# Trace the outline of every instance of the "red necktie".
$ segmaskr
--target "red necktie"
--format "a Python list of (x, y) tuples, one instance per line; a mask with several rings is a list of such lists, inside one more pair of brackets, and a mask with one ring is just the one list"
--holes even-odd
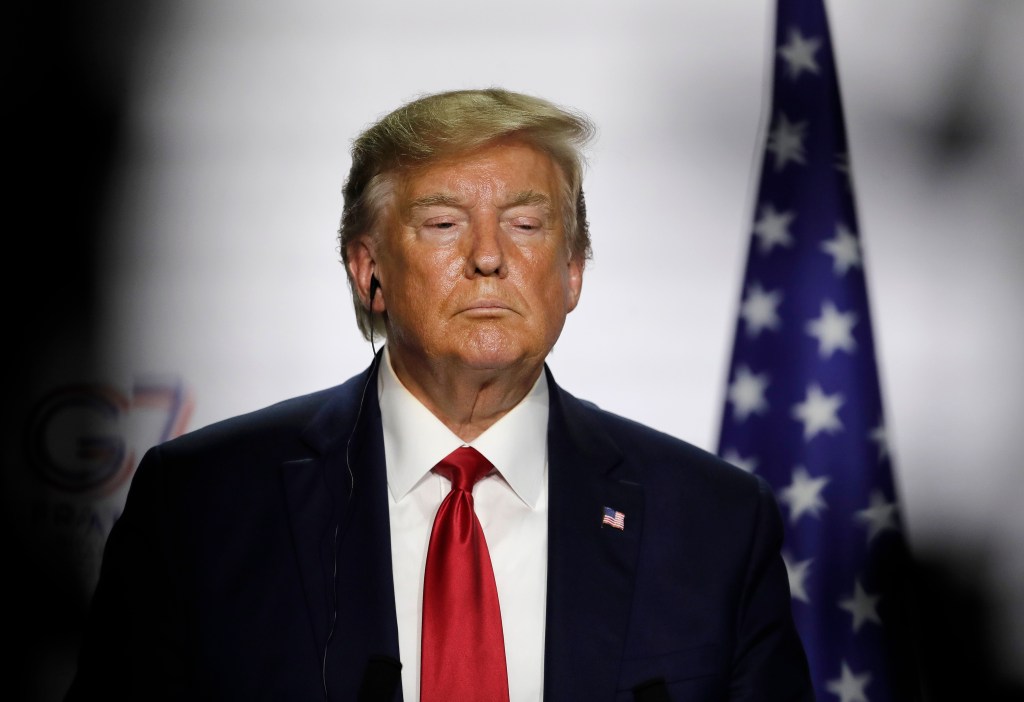
[(436, 513), (428, 548), (424, 586), (421, 668), (421, 702), (507, 702), (509, 697), (504, 643), (496, 585), (483, 531), (474, 511), (472, 492), (473, 485), (494, 467), (472, 447), (461, 447), (440, 462), (433, 471), (450, 478), (453, 487)]

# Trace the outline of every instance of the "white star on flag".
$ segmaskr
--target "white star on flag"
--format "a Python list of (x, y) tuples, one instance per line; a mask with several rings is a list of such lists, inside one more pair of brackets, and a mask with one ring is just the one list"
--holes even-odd
[(790, 590), (792, 599), (797, 599), (809, 605), (811, 601), (806, 589), (806, 580), (809, 575), (810, 567), (814, 559), (810, 558), (801, 561), (795, 562), (791, 560), (787, 553), (783, 553), (783, 559), (787, 572)]
[(835, 238), (826, 241), (821, 244), (821, 248), (828, 254), (833, 257), (833, 270), (838, 275), (845, 275), (851, 267), (860, 267), (862, 262), (859, 244), (857, 238), (841, 223), (837, 225)]
[(766, 47), (772, 76), (764, 110), (756, 191), (751, 194), (746, 261), (735, 310), (732, 353), (724, 384), (717, 452), (740, 467), (756, 456), (756, 475), (772, 488), (785, 530), (781, 549), (788, 577), (793, 619), (804, 645), (817, 702), (866, 702), (865, 688), (873, 702), (909, 702), (921, 699), (919, 657), (916, 651), (912, 573), (890, 453), (897, 451), (887, 440), (865, 271), (867, 264), (854, 195), (855, 186), (825, 0), (777, 0), (774, 33)]
[(768, 254), (774, 246), (790, 247), (794, 241), (789, 231), (789, 226), (795, 218), (795, 213), (791, 211), (777, 212), (771, 204), (765, 204), (761, 210), (761, 216), (754, 225), (753, 232), (758, 239), (759, 249), (762, 254)]
[(753, 337), (757, 336), (765, 329), (778, 330), (781, 321), (777, 309), (782, 299), (782, 291), (775, 290), (770, 292), (763, 290), (760, 284), (755, 282), (750, 285), (747, 296), (741, 306), (740, 315), (745, 322), (747, 334)]
[(734, 449), (729, 449), (722, 457), (725, 461), (740, 468), (746, 472), (751, 473), (755, 471), (758, 463), (757, 458), (753, 456), (747, 457), (742, 456), (739, 452)]
[(729, 388), (728, 397), (733, 406), (733, 416), (738, 421), (743, 421), (752, 413), (762, 414), (768, 410), (768, 405), (764, 395), (770, 381), (768, 374), (754, 374), (745, 365), (737, 368), (735, 378)]
[(867, 539), (869, 543), (879, 535), (888, 530), (898, 530), (896, 519), (897, 507), (895, 503), (887, 501), (882, 492), (878, 490), (874, 490), (871, 495), (869, 507), (856, 512), (854, 518), (868, 527)]
[(835, 161), (834, 165), (835, 169), (846, 176), (846, 184), (849, 185), (850, 169), (850, 161), (848, 152), (840, 152), (835, 155)]
[(819, 343), (819, 353), (822, 358), (829, 358), (837, 349), (852, 353), (856, 346), (852, 331), (857, 321), (857, 315), (853, 312), (840, 313), (831, 301), (827, 300), (823, 302), (821, 316), (807, 323), (805, 328), (808, 334), (816, 338)]
[(794, 80), (799, 77), (800, 73), (805, 70), (816, 74), (821, 70), (815, 59), (814, 55), (821, 45), (821, 40), (817, 38), (805, 38), (797, 28), (791, 28), (789, 32), (789, 38), (787, 43), (779, 48), (778, 52), (787, 65), (789, 77)]
[(855, 676), (844, 659), (842, 665), (840, 678), (827, 681), (827, 690), (840, 698), (840, 702), (871, 702), (866, 695), (865, 689), (873, 677), (868, 672)]
[(804, 401), (794, 406), (792, 412), (793, 417), (804, 424), (804, 441), (809, 441), (820, 432), (824, 431), (831, 434), (841, 430), (843, 426), (837, 415), (838, 411), (844, 400), (842, 394), (826, 395), (818, 384), (812, 384), (808, 387), (806, 397)]
[(866, 621), (871, 621), (881, 626), (882, 622), (877, 609), (880, 596), (872, 595), (866, 592), (859, 581), (855, 581), (854, 592), (852, 596), (839, 602), (839, 607), (851, 613), (852, 617), (852, 626), (853, 632), (857, 632)]
[(803, 467), (798, 467), (794, 470), (791, 484), (782, 489), (779, 495), (779, 499), (790, 507), (790, 522), (795, 523), (803, 514), (810, 514), (815, 517), (819, 517), (821, 509), (825, 509), (827, 505), (821, 495), (824, 488), (831, 480), (827, 477), (812, 478)]
[(781, 171), (789, 161), (805, 165), (805, 157), (803, 141), (806, 122), (793, 123), (789, 121), (785, 115), (780, 113), (776, 121), (775, 126), (769, 135), (766, 149), (775, 155), (774, 167), (776, 171)]

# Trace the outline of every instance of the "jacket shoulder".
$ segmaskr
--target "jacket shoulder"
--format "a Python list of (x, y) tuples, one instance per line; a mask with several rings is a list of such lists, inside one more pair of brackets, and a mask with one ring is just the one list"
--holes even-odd
[(240, 448), (248, 455), (260, 455), (269, 457), (294, 453), (297, 447), (307, 443), (321, 449), (324, 438), (312, 431), (318, 427), (328, 427), (338, 430), (351, 421), (368, 381), (367, 373), (362, 373), (337, 386), (282, 400), (259, 409), (217, 421), (192, 430), (157, 447), (165, 457), (200, 455), (212, 457), (221, 452), (237, 452)]
[(590, 401), (576, 398), (562, 391), (565, 404), (576, 403), (578, 416), (591, 424), (592, 428), (610, 439), (628, 460), (638, 467), (646, 483), (654, 484), (686, 482), (693, 488), (700, 488), (724, 495), (755, 497), (769, 488), (763, 479), (729, 463), (712, 452), (678, 437), (602, 408)]

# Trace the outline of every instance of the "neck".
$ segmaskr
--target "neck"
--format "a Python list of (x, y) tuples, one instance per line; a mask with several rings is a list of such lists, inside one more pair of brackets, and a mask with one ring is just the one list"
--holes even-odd
[(519, 403), (531, 390), (543, 369), (543, 362), (503, 369), (471, 369), (441, 361), (425, 361), (406, 358), (389, 347), (390, 361), (397, 377), (410, 392), (457, 436), (467, 443), (472, 442)]

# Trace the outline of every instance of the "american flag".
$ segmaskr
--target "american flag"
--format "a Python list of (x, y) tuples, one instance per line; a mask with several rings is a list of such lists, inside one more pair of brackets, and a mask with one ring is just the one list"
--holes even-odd
[(624, 521), (625, 517), (624, 513), (615, 510), (607, 506), (603, 508), (603, 513), (602, 524), (607, 524), (620, 530), (624, 530)]
[(910, 567), (883, 410), (841, 100), (823, 0), (778, 0), (776, 16), (772, 89), (761, 168), (718, 450), (725, 460), (761, 475), (774, 488), (786, 525), (783, 553), (789, 574), (793, 613), (808, 655), (818, 702), (880, 702), (913, 700), (919, 697), (911, 645), (913, 626), (907, 595)]

